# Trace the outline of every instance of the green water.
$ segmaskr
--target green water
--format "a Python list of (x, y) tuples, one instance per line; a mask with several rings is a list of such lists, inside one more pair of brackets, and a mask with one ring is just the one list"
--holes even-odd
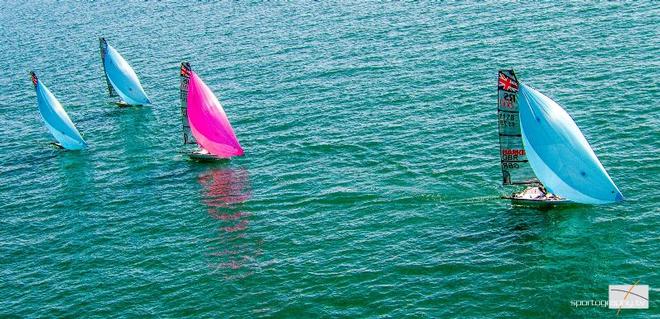
[[(659, 127), (660, 7), (654, 2), (604, 3), (385, 3), (191, 3), (29, 2), (4, 3), (0, 12), (0, 58), (4, 71), (0, 81), (0, 317), (204, 317), (208, 318), (309, 317), (487, 317), (614, 317), (617, 311), (598, 307), (573, 307), (570, 300), (608, 300), (608, 284), (650, 284), (650, 310), (623, 310), (620, 317), (658, 317), (660, 192)], [(515, 207), (497, 198), (514, 190), (500, 186), (496, 105), (496, 76), (499, 68), (516, 68), (519, 78), (559, 102), (571, 114), (628, 201), (617, 205), (575, 207), (542, 211)], [(205, 164), (191, 162), (179, 153), (182, 139), (178, 105), (178, 65), (186, 59), (220, 98), (247, 155), (227, 163)], [(46, 146), (51, 139), (37, 114), (35, 94), (26, 71), (33, 69), (54, 92), (91, 146), (83, 152), (61, 152)], [(99, 36), (105, 36), (135, 68), (154, 106), (118, 109), (107, 96), (98, 51)]]

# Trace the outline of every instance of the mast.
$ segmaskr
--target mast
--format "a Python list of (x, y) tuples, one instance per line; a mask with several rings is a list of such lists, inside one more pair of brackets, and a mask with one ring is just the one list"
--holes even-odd
[(183, 136), (184, 144), (192, 144), (196, 145), (197, 143), (193, 135), (189, 124), (188, 117), (187, 105), (188, 95), (188, 88), (190, 76), (192, 71), (189, 62), (182, 62), (180, 72), (180, 102), (181, 100), (180, 109), (182, 120)]
[(500, 150), (501, 165), (503, 180), (503, 185), (509, 185), (532, 184), (539, 183), (528, 161), (522, 139), (518, 100), (519, 83), (513, 70), (500, 70), (498, 73), (498, 119)]
[(100, 39), (99, 37), (100, 45), (100, 51), (105, 80), (108, 87), (109, 95), (111, 97), (113, 97), (118, 96), (111, 84), (107, 75), (107, 72), (105, 66), (105, 62), (107, 51), (107, 44), (106, 40), (102, 37)]

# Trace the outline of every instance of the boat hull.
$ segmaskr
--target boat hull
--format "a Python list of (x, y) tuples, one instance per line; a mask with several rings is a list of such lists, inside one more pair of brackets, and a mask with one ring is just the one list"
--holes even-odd
[(193, 152), (191, 152), (186, 155), (188, 155), (190, 159), (201, 162), (208, 162), (225, 161), (229, 161), (230, 159), (231, 158), (223, 157), (219, 157), (215, 155), (207, 153)]
[(120, 102), (111, 102), (111, 104), (115, 105), (120, 108), (134, 107), (138, 107), (147, 106), (143, 104), (129, 104), (123, 101), (118, 101)]
[(60, 143), (56, 142), (51, 142), (48, 144), (57, 149), (65, 149)]
[(528, 199), (518, 198), (511, 196), (504, 196), (503, 199), (509, 199), (513, 205), (518, 206), (538, 207), (543, 208), (547, 208), (560, 206), (564, 206), (572, 204), (576, 203), (566, 199), (556, 199), (558, 198), (552, 199), (545, 198), (537, 199)]

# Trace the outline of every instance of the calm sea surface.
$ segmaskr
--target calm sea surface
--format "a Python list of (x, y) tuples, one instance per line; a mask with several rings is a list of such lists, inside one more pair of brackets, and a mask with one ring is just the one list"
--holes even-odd
[[(597, 307), (571, 307), (571, 300), (608, 300), (608, 284), (650, 284), (651, 310), (623, 310), (625, 317), (659, 316), (660, 178), (660, 7), (657, 2), (516, 4), (412, 3), (347, 2), (280, 3), (108, 2), (81, 3), (33, 1), (0, 4), (0, 137), (0, 316), (41, 317), (280, 317), (587, 317), (614, 316), (616, 311)], [(513, 207), (498, 197), (514, 190), (500, 186), (496, 105), (496, 80), (498, 68), (516, 68), (519, 78), (561, 103), (574, 118), (628, 201), (610, 206), (583, 206), (545, 211)], [(178, 97), (178, 66), (186, 59), (220, 98), (247, 155), (227, 163), (202, 164), (189, 161), (180, 153), (182, 141)], [(107, 95), (97, 47), (102, 35), (134, 66), (154, 106), (118, 109)], [(83, 152), (61, 152), (46, 146), (52, 140), (37, 113), (35, 93), (27, 74), (32, 68), (56, 95), (91, 146)]]

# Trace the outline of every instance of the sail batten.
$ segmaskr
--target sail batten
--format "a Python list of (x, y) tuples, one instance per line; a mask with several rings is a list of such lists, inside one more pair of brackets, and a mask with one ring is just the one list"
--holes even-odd
[(139, 105), (146, 105), (151, 103), (144, 90), (135, 72), (125, 59), (102, 37), (100, 41), (102, 62), (111, 97), (115, 92), (126, 104)]
[(59, 143), (62, 147), (71, 150), (79, 150), (85, 148), (87, 145), (79, 132), (59, 102), (48, 88), (39, 80), (34, 72), (31, 72), (31, 78), (36, 91), (38, 107), (41, 117), (51, 134)]

